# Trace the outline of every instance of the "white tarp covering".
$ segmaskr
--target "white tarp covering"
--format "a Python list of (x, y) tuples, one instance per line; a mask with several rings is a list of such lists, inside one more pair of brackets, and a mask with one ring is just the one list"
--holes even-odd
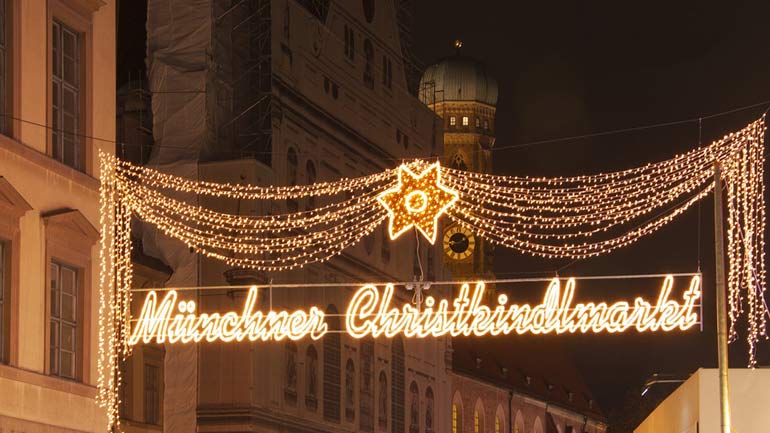
[[(148, 0), (147, 31), (147, 65), (149, 85), (152, 96), (154, 146), (149, 165), (164, 171), (192, 179), (198, 179), (198, 161), (214, 136), (207, 113), (207, 85), (213, 21), (212, 14), (212, 0)], [(191, 433), (197, 430), (196, 413), (197, 399), (197, 348), (193, 345), (167, 345), (165, 359), (163, 419), (164, 432)], [(198, 286), (199, 259), (181, 243), (161, 235), (150, 229), (145, 229), (143, 235), (146, 254), (160, 258), (173, 268), (173, 274), (167, 285), (172, 286)], [(194, 291), (187, 296), (195, 297)]]

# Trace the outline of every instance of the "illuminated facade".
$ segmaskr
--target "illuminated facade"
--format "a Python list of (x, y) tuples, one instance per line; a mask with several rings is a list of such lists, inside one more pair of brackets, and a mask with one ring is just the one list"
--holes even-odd
[[(171, 17), (165, 14), (171, 2), (150, 0), (148, 7), (149, 85), (152, 91), (154, 146), (149, 165), (184, 177), (245, 184), (300, 185), (379, 172), (404, 158), (428, 157), (442, 153), (439, 120), (409, 91), (400, 38), (398, 2), (350, 1), (202, 1), (200, 7)], [(336, 332), (344, 326), (343, 311), (355, 288), (259, 289), (258, 309), (294, 310), (320, 306), (331, 331), (317, 340), (165, 346), (163, 428), (167, 432), (213, 431), (312, 432), (350, 431), (399, 433), (408, 431), (437, 432), (449, 429), (447, 339), (358, 339)], [(174, 271), (168, 286), (365, 281), (409, 281), (422, 273), (427, 280), (441, 274), (440, 256), (429, 254), (427, 240), (405, 235), (391, 241), (384, 225), (326, 263), (282, 272), (255, 272), (193, 255), (186, 248), (147, 229), (144, 234), (145, 252), (168, 263)], [(324, 198), (287, 200), (274, 207), (266, 201), (201, 198), (201, 205), (224, 212), (246, 215), (307, 211), (326, 205)], [(179, 300), (194, 301), (198, 312), (239, 310), (243, 306), (248, 290), (225, 290), (194, 293), (179, 291)], [(189, 34), (192, 27), (206, 38), (187, 37), (184, 51), (174, 34)], [(396, 295), (400, 302), (409, 302), (412, 294), (400, 289)], [(173, 90), (207, 89), (203, 96)], [(414, 259), (420, 241), (420, 261)]]
[(103, 432), (107, 424), (103, 410), (96, 406), (98, 311), (98, 275), (99, 175), (98, 151), (113, 152), (115, 132), (115, 28), (116, 0), (59, 0), (43, 1), (1, 0), (0, 7), (0, 101), (2, 116), (0, 120), (0, 432)]

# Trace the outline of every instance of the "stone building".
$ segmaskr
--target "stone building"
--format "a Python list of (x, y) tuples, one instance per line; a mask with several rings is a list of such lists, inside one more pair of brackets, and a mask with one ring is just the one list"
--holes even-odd
[(113, 152), (115, 132), (115, 0), (51, 0), (47, 1), (0, 0), (0, 204), (0, 432), (104, 432), (108, 419), (95, 403), (97, 375), (98, 291), (99, 151)]
[[(161, 170), (199, 179), (255, 184), (296, 185), (366, 175), (396, 166), (401, 159), (441, 155), (441, 124), (408, 88), (410, 66), (404, 63), (404, 29), (398, 20), (409, 15), (406, 2), (377, 2), (370, 0), (323, 1), (195, 0), (180, 9), (173, 0), (148, 1), (148, 89), (152, 96), (153, 148), (148, 164)], [(404, 340), (400, 339), (357, 340), (341, 333), (330, 333), (323, 340), (256, 344), (203, 344), (196, 346), (166, 346), (163, 365), (164, 399), (161, 421), (165, 432), (241, 431), (284, 432), (360, 431), (365, 432), (446, 431), (449, 427), (447, 339)], [(287, 272), (254, 272), (203, 259), (145, 227), (141, 234), (145, 252), (171, 266), (170, 286), (212, 286), (248, 284), (389, 281), (411, 281), (417, 274), (429, 279), (441, 274), (441, 263), (422, 240), (416, 261), (417, 241), (410, 235), (391, 242), (383, 227), (328, 262)], [(317, 305), (325, 308), (332, 327), (352, 294), (351, 288), (260, 290), (262, 308), (287, 309)], [(324, 205), (323, 199), (264, 203), (213, 199), (200, 202), (219, 211), (246, 215), (306, 211)], [(190, 294), (202, 309), (225, 311), (242, 304), (244, 291), (237, 288)], [(408, 302), (412, 294), (398, 293), (402, 302)]]

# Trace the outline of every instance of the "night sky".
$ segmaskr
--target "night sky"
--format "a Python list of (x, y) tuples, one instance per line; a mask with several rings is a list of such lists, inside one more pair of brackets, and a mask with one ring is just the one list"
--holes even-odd
[[(462, 53), (482, 61), (499, 82), (500, 92), (497, 115), (497, 147), (698, 118), (770, 100), (770, 47), (767, 36), (770, 1), (710, 1), (640, 2), (594, 1), (530, 2), (418, 0), (415, 36), (416, 53), (426, 65), (454, 52), (451, 42), (458, 38), (464, 42)], [(574, 263), (568, 260), (538, 260), (505, 250), (497, 250), (498, 278), (561, 269), (560, 275), (584, 275), (697, 271), (698, 262), (698, 235), (704, 283), (704, 331), (690, 330), (685, 333), (547, 337), (567, 347), (606, 413), (618, 409), (629, 391), (638, 392), (644, 380), (653, 372), (687, 374), (700, 367), (716, 367), (716, 344), (714, 290), (713, 202), (710, 197), (700, 205), (700, 235), (698, 231), (698, 209), (693, 209), (662, 230), (635, 245), (605, 257)], [(539, 144), (494, 152), (495, 173), (514, 175), (564, 175), (587, 174), (628, 168), (664, 159), (698, 146), (698, 120), (682, 124), (612, 135)], [(756, 119), (767, 109), (770, 104), (702, 121), (702, 141), (704, 145)], [(615, 282), (618, 287), (588, 291), (596, 297), (631, 297), (642, 291), (633, 283)], [(731, 346), (731, 366), (746, 367), (746, 346), (743, 333)], [(770, 345), (765, 342), (759, 363), (770, 367)]]
[[(425, 66), (454, 52), (452, 42), (458, 38), (464, 41), (463, 54), (479, 59), (498, 80), (500, 89), (497, 117), (497, 148), (527, 143), (704, 117), (701, 133), (703, 145), (758, 118), (770, 104), (715, 117), (710, 115), (770, 100), (770, 47), (767, 36), (770, 1), (677, 1), (673, 2), (581, 1), (544, 2), (418, 0), (414, 36), (416, 53)], [(704, 330), (681, 333), (551, 337), (543, 344), (562, 344), (568, 349), (606, 413), (620, 408), (627, 393), (637, 392), (650, 373), (689, 373), (700, 367), (716, 367), (715, 307), (714, 302), (713, 204), (710, 198), (656, 234), (610, 256), (579, 262), (538, 260), (505, 250), (497, 250), (498, 276), (549, 275), (561, 268), (560, 275), (690, 272), (698, 270), (699, 256), (704, 277)], [(495, 173), (517, 175), (576, 175), (623, 169), (666, 158), (698, 146), (699, 126), (697, 120), (676, 125), (588, 138), (558, 141), (495, 151)], [(125, 82), (129, 73), (139, 74), (143, 65), (144, 1), (121, 1), (118, 49), (118, 84)], [(617, 282), (615, 287), (591, 291), (597, 298), (630, 297), (643, 292), (638, 283)], [(743, 333), (731, 347), (731, 365), (738, 367), (746, 366), (746, 347)], [(770, 344), (764, 342), (759, 363), (770, 367)], [(647, 282), (646, 287), (656, 290), (658, 283)]]

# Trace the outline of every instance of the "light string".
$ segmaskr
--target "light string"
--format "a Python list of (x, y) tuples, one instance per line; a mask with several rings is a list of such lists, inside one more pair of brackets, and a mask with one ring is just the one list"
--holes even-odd
[[(458, 198), (443, 210), (449, 219), (491, 243), (545, 258), (578, 260), (601, 255), (629, 245), (660, 229), (707, 196), (714, 189), (714, 163), (720, 164), (725, 187), (727, 215), (728, 295), (731, 339), (739, 338), (736, 323), (745, 316), (748, 320), (746, 339), (749, 345), (749, 366), (756, 365), (756, 344), (767, 332), (765, 251), (764, 150), (765, 117), (710, 144), (662, 161), (622, 171), (567, 177), (519, 177), (467, 172), (419, 160), (406, 161), (401, 167), (362, 177), (306, 185), (262, 186), (191, 180), (120, 160), (111, 155), (101, 154), (101, 183), (100, 196), (101, 254), (98, 376), (99, 402), (108, 409), (110, 427), (119, 425), (120, 361), (131, 352), (125, 334), (130, 317), (132, 271), (130, 225), (134, 216), (204, 256), (223, 261), (229, 266), (275, 272), (285, 271), (332, 259), (397, 216), (377, 198), (394, 189), (404, 168), (418, 174), (432, 168), (438, 171), (436, 179)], [(262, 208), (275, 209), (286, 200), (288, 213), (245, 215), (227, 213), (196, 203), (199, 197), (265, 202)], [(408, 212), (424, 208), (434, 211), (440, 205), (433, 193), (422, 192), (416, 201), (406, 203)]]

